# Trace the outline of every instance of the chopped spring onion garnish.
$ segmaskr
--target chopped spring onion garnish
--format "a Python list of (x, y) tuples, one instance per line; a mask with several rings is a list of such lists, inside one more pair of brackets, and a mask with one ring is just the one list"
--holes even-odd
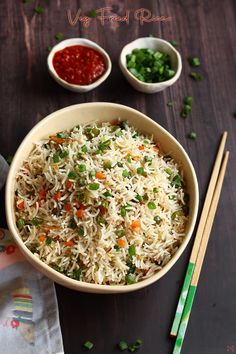
[(203, 76), (195, 72), (192, 72), (189, 74), (190, 78), (191, 78), (196, 81), (201, 81), (203, 78)]
[(197, 57), (190, 57), (188, 60), (189, 64), (193, 67), (197, 67), (200, 66), (200, 59)]
[(197, 134), (195, 132), (192, 132), (188, 133), (187, 137), (190, 139), (195, 140), (197, 138)]
[(127, 342), (126, 342), (122, 340), (118, 343), (118, 348), (122, 351), (124, 351), (128, 349), (128, 345)]
[(98, 190), (100, 186), (99, 183), (92, 183), (90, 184), (89, 185), (89, 189), (92, 190)]
[(139, 80), (143, 82), (151, 83), (162, 82), (168, 80), (174, 76), (176, 72), (172, 69), (171, 65), (170, 56), (166, 53), (164, 53), (150, 49), (145, 48), (141, 49), (134, 49), (130, 55), (129, 53), (126, 57), (127, 69)]
[(86, 341), (83, 345), (84, 348), (88, 350), (91, 350), (94, 346), (94, 344), (92, 342), (88, 341)]
[(127, 284), (131, 285), (132, 284), (136, 283), (135, 275), (133, 274), (127, 274), (126, 279)]

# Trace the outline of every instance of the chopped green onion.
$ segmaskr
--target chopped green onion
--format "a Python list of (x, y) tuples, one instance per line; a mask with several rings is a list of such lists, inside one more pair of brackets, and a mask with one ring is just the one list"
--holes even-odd
[(169, 101), (165, 104), (169, 107), (173, 107), (173, 102)]
[(47, 237), (46, 241), (45, 242), (45, 243), (48, 247), (50, 245), (52, 241), (52, 237)]
[(55, 38), (58, 42), (59, 41), (63, 40), (64, 36), (62, 32), (59, 32), (55, 34)]
[(145, 162), (152, 162), (152, 157), (149, 156), (145, 156), (144, 158)]
[(126, 213), (126, 209), (124, 205), (123, 207), (121, 207), (120, 211), (120, 215), (123, 217), (125, 217)]
[(78, 176), (76, 172), (74, 171), (70, 171), (68, 175), (68, 179), (71, 180), (75, 180)]
[(112, 164), (110, 160), (105, 160), (103, 164), (103, 167), (106, 169), (111, 169), (112, 168)]
[(162, 220), (157, 214), (154, 218), (154, 221), (157, 222), (155, 223), (159, 225), (161, 222)]
[(84, 229), (82, 226), (78, 228), (78, 235), (83, 237), (85, 233), (84, 230)]
[(130, 171), (126, 170), (123, 170), (122, 175), (124, 178), (130, 177)]
[(123, 237), (123, 235), (124, 237), (126, 233), (125, 230), (121, 229), (122, 230), (116, 230), (115, 233), (118, 237), (119, 238)]
[(86, 153), (88, 150), (86, 145), (84, 145), (81, 147), (81, 151), (84, 153)]
[(175, 186), (176, 188), (180, 188), (182, 185), (182, 180), (181, 176), (177, 174), (177, 175), (174, 176), (171, 182), (171, 186)]
[(197, 57), (192, 57), (188, 58), (189, 63), (192, 67), (196, 67), (200, 66), (200, 59)]
[(168, 175), (171, 175), (173, 173), (172, 169), (168, 168), (166, 168), (165, 171)]
[(116, 129), (115, 136), (119, 137), (123, 135), (123, 134), (122, 130), (118, 129), (117, 131)]
[(100, 184), (98, 183), (90, 183), (89, 185), (89, 189), (92, 190), (98, 190), (100, 186)]
[(195, 72), (191, 72), (189, 75), (193, 80), (197, 81), (201, 81), (203, 78), (203, 76)]
[(91, 129), (91, 132), (94, 137), (97, 137), (100, 133), (100, 129), (96, 127), (95, 127)]
[(140, 348), (142, 346), (143, 342), (143, 341), (139, 339), (137, 340), (128, 348), (130, 352), (134, 352)]
[(127, 273), (126, 280), (127, 284), (131, 285), (132, 284), (136, 283), (136, 278), (134, 274), (129, 273), (128, 275)]
[(107, 198), (109, 197), (113, 197), (113, 195), (108, 191), (107, 191), (103, 193), (103, 196)]
[(107, 224), (107, 222), (105, 218), (104, 218), (100, 215), (98, 215), (96, 219), (97, 222), (100, 226), (104, 224)]
[(131, 157), (128, 157), (127, 160), (128, 163), (131, 163), (132, 161)]
[(131, 257), (135, 255), (136, 254), (135, 247), (133, 244), (129, 246), (128, 252)]
[(154, 202), (150, 201), (148, 204), (148, 208), (151, 210), (157, 209), (156, 208), (156, 206)]
[(109, 147), (111, 142), (111, 140), (109, 139), (99, 144), (98, 147), (99, 150), (103, 151)]
[(21, 218), (17, 220), (16, 223), (19, 230), (20, 230), (24, 227), (25, 223), (24, 219)]
[(94, 344), (92, 342), (88, 341), (86, 341), (83, 345), (84, 349), (91, 350), (94, 346)]
[(94, 176), (96, 175), (96, 171), (92, 170), (91, 172), (90, 170), (88, 174), (89, 178), (95, 177)]
[(117, 166), (119, 167), (123, 167), (123, 163), (119, 162), (117, 162)]
[(63, 139), (67, 138), (67, 135), (65, 133), (61, 132), (59, 133), (57, 133), (57, 137)]
[(191, 96), (186, 96), (184, 100), (184, 104), (191, 106), (193, 101), (193, 97)]
[(175, 74), (175, 70), (172, 69), (171, 66), (170, 56), (166, 53), (164, 53), (150, 49), (144, 48), (139, 49), (134, 49), (131, 53), (126, 56), (126, 62), (127, 68), (138, 80), (149, 83), (161, 82), (171, 79)]
[(78, 167), (79, 172), (84, 172), (86, 170), (86, 166), (83, 164), (79, 164)]
[(135, 198), (136, 199), (141, 203), (142, 201), (143, 203), (143, 197), (142, 196), (137, 194)]
[(170, 40), (169, 42), (173, 47), (177, 47), (178, 44), (176, 40)]
[(193, 140), (195, 140), (197, 138), (197, 134), (195, 132), (192, 132), (188, 133), (187, 137)]
[(72, 279), (73, 278), (77, 280), (81, 280), (80, 279), (82, 272), (82, 268), (80, 268), (78, 269), (73, 271), (72, 275)]
[(158, 188), (156, 187), (154, 187), (153, 190), (154, 193), (158, 193)]
[(173, 214), (172, 212), (171, 219), (174, 221), (178, 219), (180, 215), (180, 211), (178, 210), (179, 211), (175, 211)]
[(86, 182), (85, 178), (79, 178), (78, 181), (78, 185), (82, 187), (83, 186), (85, 186)]
[(183, 108), (180, 114), (182, 118), (187, 118), (188, 115), (191, 111), (191, 106), (186, 104), (183, 106)]
[(120, 247), (117, 245), (115, 245), (114, 248), (116, 251), (119, 251)]
[(41, 219), (35, 217), (35, 219), (34, 217), (31, 221), (31, 223), (33, 226), (37, 226), (43, 222)]
[(43, 6), (39, 5), (34, 8), (35, 13), (40, 14), (44, 13), (45, 10)]
[(127, 342), (126, 342), (122, 340), (118, 343), (118, 348), (122, 351), (124, 351), (128, 349), (128, 345)]
[(144, 173), (144, 168), (142, 167), (138, 167), (136, 171), (137, 171), (138, 174), (143, 175)]
[(62, 150), (59, 155), (61, 157), (59, 158), (64, 158), (68, 156), (69, 155), (69, 151), (67, 150)]
[(60, 161), (60, 157), (58, 153), (55, 153), (53, 156), (53, 161), (54, 163), (58, 163)]

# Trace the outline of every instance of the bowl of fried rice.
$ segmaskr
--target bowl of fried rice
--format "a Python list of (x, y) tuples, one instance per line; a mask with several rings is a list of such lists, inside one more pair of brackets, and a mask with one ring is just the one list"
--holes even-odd
[(159, 279), (174, 265), (185, 249), (191, 237), (196, 220), (198, 207), (198, 185), (194, 169), (189, 157), (178, 141), (160, 125), (142, 113), (129, 107), (111, 103), (100, 102), (74, 105), (54, 112), (34, 126), (19, 146), (11, 165), (6, 186), (6, 212), (8, 226), (18, 246), (29, 262), (40, 271), (56, 282), (69, 288), (85, 292), (102, 293), (117, 293), (133, 291), (151, 284)]

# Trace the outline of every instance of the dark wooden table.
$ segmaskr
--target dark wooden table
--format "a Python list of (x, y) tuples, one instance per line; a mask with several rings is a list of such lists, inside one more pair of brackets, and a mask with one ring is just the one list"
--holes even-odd
[[(236, 109), (236, 28), (235, 24), (236, 4), (234, 0), (221, 0), (198, 1), (194, 0), (124, 1), (92, 1), (40, 0), (45, 9), (43, 14), (35, 14), (33, 9), (40, 2), (36, 1), (26, 4), (19, 0), (0, 0), (0, 62), (1, 74), (0, 97), (0, 153), (5, 156), (14, 154), (23, 137), (43, 117), (60, 108), (76, 103), (96, 101), (118, 102), (135, 108), (147, 114), (174, 135), (187, 151), (196, 169), (200, 190), (200, 208), (202, 204), (221, 134), (226, 129), (229, 133), (227, 146), (230, 151), (230, 161), (194, 304), (183, 349), (183, 354), (219, 354), (236, 352), (236, 239), (235, 234), (236, 196), (235, 180), (236, 154), (236, 120), (232, 114)], [(56, 285), (64, 344), (66, 354), (82, 353), (81, 344), (88, 339), (95, 343), (94, 354), (104, 354), (119, 353), (115, 346), (121, 338), (131, 341), (141, 337), (145, 341), (140, 353), (151, 354), (171, 354), (174, 342), (168, 337), (192, 244), (192, 241), (184, 254), (171, 271), (155, 284), (138, 292), (122, 295), (95, 295), (76, 292)], [(176, 39), (183, 61), (183, 71), (180, 79), (174, 86), (158, 94), (148, 95), (136, 92), (124, 79), (117, 65), (120, 49), (130, 40), (150, 34), (168, 40)], [(49, 76), (46, 67), (47, 47), (57, 43), (54, 37), (57, 32), (62, 32), (65, 38), (84, 37), (95, 41), (106, 49), (112, 58), (113, 68), (110, 77), (102, 86), (86, 94), (71, 93), (58, 86)], [(110, 23), (106, 21), (104, 27), (95, 17), (87, 28), (80, 22), (73, 26), (68, 23), (66, 11), (70, 9), (74, 17), (79, 7), (85, 15), (93, 8), (97, 9), (111, 5), (113, 13), (123, 16), (126, 10), (130, 10), (130, 23)], [(153, 15), (170, 17), (169, 21), (142, 23), (134, 18), (134, 11), (143, 7), (150, 10)], [(191, 70), (187, 61), (188, 55), (201, 57), (201, 66), (197, 71), (203, 74), (204, 78), (201, 82), (192, 81), (188, 75)], [(194, 97), (192, 112), (185, 121), (180, 116), (183, 99), (187, 94)], [(4, 195), (1, 191), (1, 225), (6, 226), (4, 212)], [(189, 140), (186, 136), (191, 130), (197, 133), (196, 141)], [(174, 101), (173, 108), (167, 108), (166, 101)]]

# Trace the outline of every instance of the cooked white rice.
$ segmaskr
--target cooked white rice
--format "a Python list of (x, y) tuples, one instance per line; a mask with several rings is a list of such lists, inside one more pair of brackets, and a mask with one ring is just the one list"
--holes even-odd
[(152, 139), (141, 134), (125, 122), (106, 123), (83, 126), (78, 126), (69, 131), (61, 132), (37, 143), (16, 176), (15, 198), (17, 227), (26, 246), (42, 261), (58, 271), (72, 278), (91, 283), (102, 284), (130, 284), (148, 278), (161, 269), (172, 257), (183, 241), (187, 218), (187, 209), (183, 178), (177, 165), (170, 156), (164, 156), (157, 145)]

